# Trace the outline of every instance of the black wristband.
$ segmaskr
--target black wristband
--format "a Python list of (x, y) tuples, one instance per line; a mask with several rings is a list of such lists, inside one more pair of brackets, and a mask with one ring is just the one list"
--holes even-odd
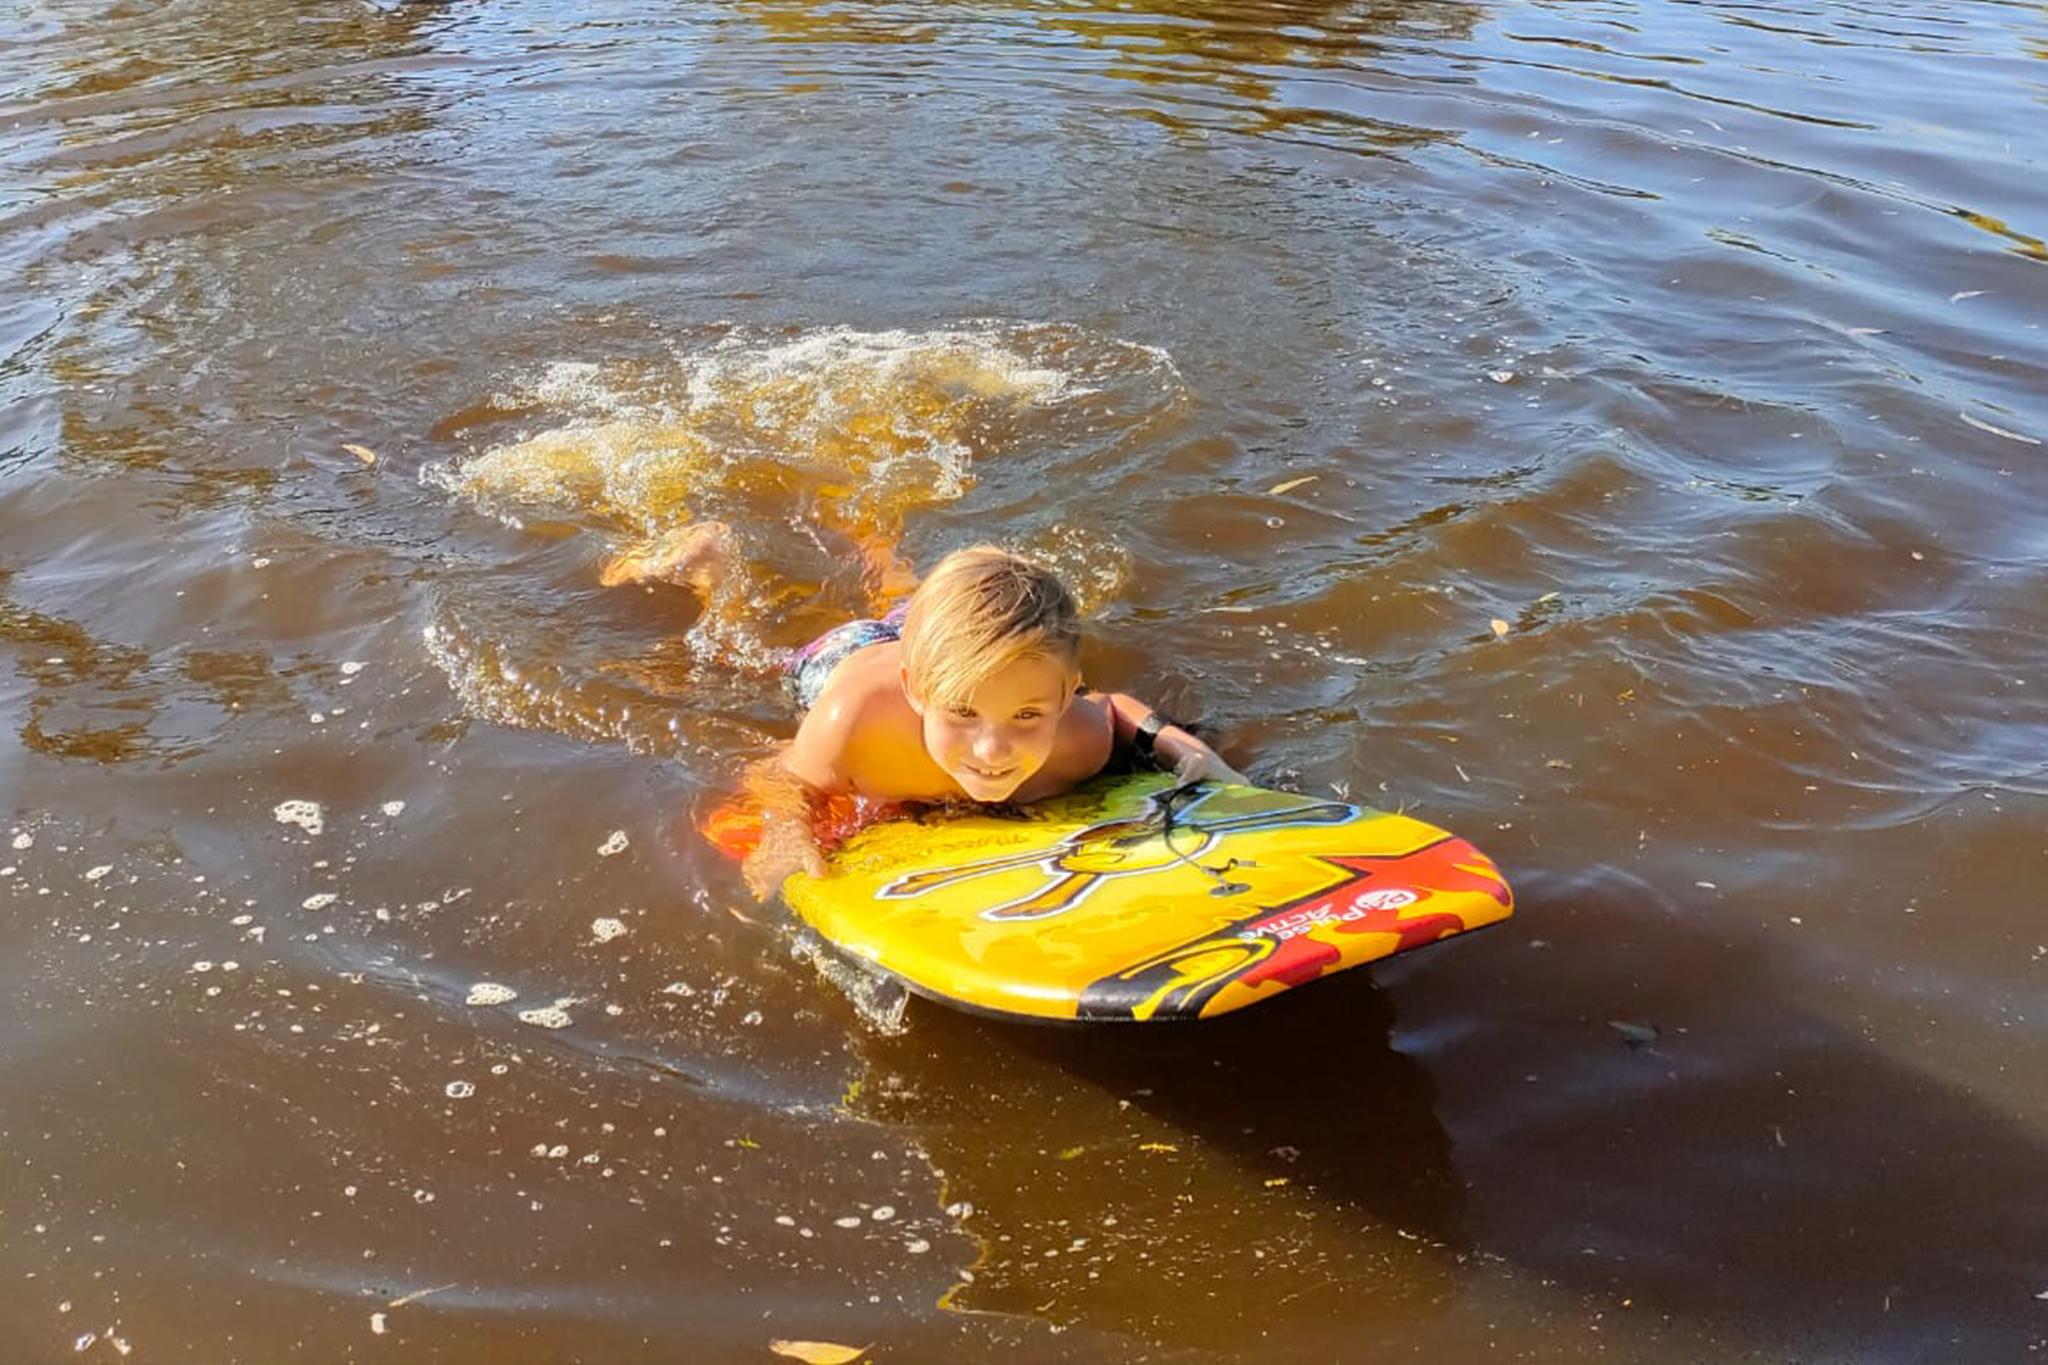
[(1149, 759), (1153, 756), (1157, 735), (1170, 723), (1156, 710), (1152, 710), (1133, 727), (1132, 738), (1133, 747), (1138, 754)]

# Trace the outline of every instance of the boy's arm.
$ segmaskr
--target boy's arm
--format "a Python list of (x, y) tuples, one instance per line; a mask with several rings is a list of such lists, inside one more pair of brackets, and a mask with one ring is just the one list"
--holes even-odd
[(792, 771), (788, 764), (789, 748), (748, 765), (743, 784), (761, 811), (761, 836), (741, 866), (747, 885), (759, 901), (767, 901), (787, 877), (800, 870), (815, 876), (824, 873), (824, 863), (815, 832), (818, 809), (823, 794)]
[(748, 885), (758, 899), (766, 901), (789, 875), (800, 870), (817, 877), (826, 871), (816, 832), (819, 811), (828, 796), (852, 787), (844, 771), (848, 738), (854, 728), (851, 709), (843, 697), (827, 698), (805, 715), (793, 740), (779, 752), (750, 766), (744, 781), (763, 812), (762, 839), (742, 867)]
[[(1114, 745), (1119, 752), (1132, 752), (1175, 774), (1182, 783), (1198, 780), (1243, 784), (1249, 780), (1223, 760), (1212, 748), (1181, 726), (1165, 721), (1150, 705), (1126, 694), (1110, 693), (1102, 696), (1110, 710)], [(1143, 736), (1150, 731), (1149, 755)]]

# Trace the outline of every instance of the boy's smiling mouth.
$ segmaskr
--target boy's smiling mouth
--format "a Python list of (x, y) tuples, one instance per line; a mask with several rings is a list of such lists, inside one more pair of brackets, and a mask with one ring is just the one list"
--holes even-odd
[(1020, 770), (1016, 764), (999, 770), (988, 770), (973, 764), (962, 764), (958, 771), (964, 785), (993, 791), (999, 789), (1005, 794), (1020, 781)]

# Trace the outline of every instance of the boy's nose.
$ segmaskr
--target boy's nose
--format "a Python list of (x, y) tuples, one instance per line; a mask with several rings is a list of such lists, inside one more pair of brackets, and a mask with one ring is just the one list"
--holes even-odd
[(998, 731), (990, 730), (982, 730), (975, 738), (973, 749), (976, 759), (984, 763), (992, 763), (1007, 756), (1010, 748), (1007, 738)]

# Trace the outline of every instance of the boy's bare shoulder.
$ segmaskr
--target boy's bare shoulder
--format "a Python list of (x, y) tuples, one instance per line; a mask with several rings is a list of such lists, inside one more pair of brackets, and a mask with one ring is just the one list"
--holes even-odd
[(830, 706), (834, 721), (852, 730), (901, 720), (904, 716), (916, 717), (904, 695), (901, 679), (901, 646), (894, 642), (884, 642), (860, 651), (841, 663), (820, 701), (820, 709)]
[(866, 789), (873, 785), (869, 770), (899, 755), (906, 744), (918, 744), (918, 718), (904, 697), (900, 681), (900, 648), (892, 643), (874, 645), (848, 658), (835, 671), (827, 688), (801, 722), (785, 762), (797, 776), (821, 790)]

